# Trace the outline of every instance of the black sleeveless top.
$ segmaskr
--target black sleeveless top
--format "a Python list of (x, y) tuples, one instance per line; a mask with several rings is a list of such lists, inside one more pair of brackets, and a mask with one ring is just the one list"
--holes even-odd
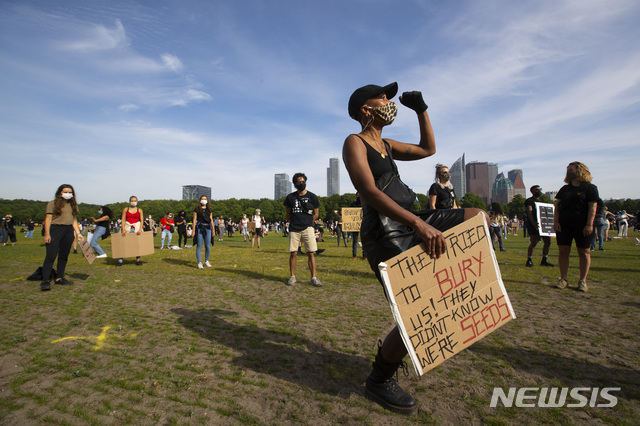
[(381, 154), (369, 144), (360, 136), (356, 135), (362, 140), (367, 150), (367, 158), (369, 166), (373, 176), (376, 181), (386, 172), (396, 170), (393, 165), (391, 155), (389, 155), (390, 147), (387, 142), (383, 139), (386, 154), (385, 158), (382, 158)]

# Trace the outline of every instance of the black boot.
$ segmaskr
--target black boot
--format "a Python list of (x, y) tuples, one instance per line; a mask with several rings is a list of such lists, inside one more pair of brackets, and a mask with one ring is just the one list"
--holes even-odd
[(402, 362), (393, 364), (386, 361), (382, 358), (380, 348), (373, 364), (373, 370), (366, 381), (365, 394), (369, 399), (394, 412), (406, 415), (413, 414), (417, 409), (417, 404), (413, 397), (405, 392), (397, 383), (393, 377), (397, 370), (401, 365), (405, 368)]

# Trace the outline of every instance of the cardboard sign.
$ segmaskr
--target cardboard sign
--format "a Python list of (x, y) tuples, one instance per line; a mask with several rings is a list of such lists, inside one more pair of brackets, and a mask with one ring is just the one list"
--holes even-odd
[(250, 220), (247, 224), (247, 231), (250, 233), (255, 233), (256, 228), (255, 226), (255, 222), (251, 221)]
[(554, 212), (555, 206), (549, 203), (545, 203), (535, 202), (537, 212), (538, 222), (538, 230), (541, 236), (545, 236), (554, 237), (556, 236), (554, 229)]
[(139, 235), (132, 233), (127, 233), (125, 237), (120, 233), (111, 234), (112, 258), (124, 258), (142, 256), (152, 254), (154, 253), (153, 238), (153, 232), (143, 232)]
[(362, 212), (362, 208), (342, 208), (342, 232), (359, 232), (361, 226), (363, 214)]
[(443, 233), (448, 251), (438, 259), (432, 259), (426, 253), (424, 244), (418, 245), (379, 265), (389, 303), (399, 330), (417, 374), (422, 375), (516, 317), (503, 284), (495, 255), (489, 237), (489, 231), (483, 216), (479, 215)]
[(77, 243), (80, 247), (85, 258), (89, 264), (90, 265), (93, 263), (96, 258), (94, 251), (90, 246), (90, 242), (88, 240), (84, 240), (82, 241), (78, 241)]

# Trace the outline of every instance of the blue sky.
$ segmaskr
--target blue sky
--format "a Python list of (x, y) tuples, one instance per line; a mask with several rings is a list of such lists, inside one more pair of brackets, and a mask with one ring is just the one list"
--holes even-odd
[[(182, 184), (211, 185), (214, 199), (272, 197), (275, 173), (306, 172), (310, 191), (326, 196), (326, 171), (330, 157), (340, 157), (344, 137), (361, 129), (347, 114), (347, 101), (353, 90), (365, 84), (399, 82), (400, 91), (422, 90), (438, 142), (435, 156), (417, 162), (399, 162), (401, 177), (416, 191), (425, 193), (433, 181), (435, 163), (452, 164), (464, 151), (467, 161), (498, 162), (500, 171), (523, 168), (525, 186), (539, 184), (547, 191), (561, 188), (566, 165), (575, 159), (588, 165), (603, 198), (640, 198), (637, 182), (640, 153), (640, 2), (633, 0), (436, 1), (330, 0), (321, 1), (145, 1), (1, 0), (0, 5), (0, 141), (2, 152), (0, 198), (51, 199), (59, 183), (74, 184), (79, 202), (102, 203), (126, 201), (132, 193), (143, 199), (181, 199)], [(397, 120), (382, 135), (406, 142), (418, 141), (416, 114), (401, 105)], [(355, 192), (345, 169), (341, 166), (341, 192)]]

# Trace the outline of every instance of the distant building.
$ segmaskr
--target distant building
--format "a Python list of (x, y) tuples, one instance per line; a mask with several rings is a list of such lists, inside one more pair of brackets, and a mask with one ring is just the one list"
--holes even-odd
[(329, 166), (327, 169), (327, 196), (329, 197), (335, 194), (339, 194), (340, 192), (339, 160), (336, 156), (335, 158), (329, 158)]
[(505, 178), (502, 172), (496, 179), (492, 187), (491, 203), (496, 202), (507, 204), (513, 199), (514, 193), (514, 188), (512, 183), (510, 179), (506, 177)]
[(287, 173), (281, 173), (279, 174), (275, 174), (274, 181), (274, 199), (277, 200), (281, 198), (286, 197), (289, 193), (293, 192), (292, 187), (292, 182), (289, 177)]
[(525, 186), (524, 183), (523, 171), (520, 169), (515, 169), (508, 172), (508, 179), (512, 182), (513, 186), (513, 196), (520, 195), (526, 199), (528, 196), (528, 191)]
[(182, 200), (195, 200), (199, 199), (202, 195), (206, 195), (211, 201), (211, 195), (212, 189), (209, 187), (198, 185), (185, 185), (183, 187)]
[(481, 197), (486, 204), (490, 204), (492, 202), (491, 197), (491, 190), (498, 174), (498, 166), (496, 163), (480, 162), (472, 162), (467, 164), (466, 165), (466, 191)]
[(456, 196), (460, 199), (466, 194), (467, 190), (466, 181), (465, 158), (464, 152), (463, 155), (455, 161), (449, 170), (451, 175), (450, 181), (453, 185)]
[(557, 195), (558, 191), (548, 191), (544, 193), (548, 196), (552, 199), (551, 200), (555, 202), (555, 196)]

